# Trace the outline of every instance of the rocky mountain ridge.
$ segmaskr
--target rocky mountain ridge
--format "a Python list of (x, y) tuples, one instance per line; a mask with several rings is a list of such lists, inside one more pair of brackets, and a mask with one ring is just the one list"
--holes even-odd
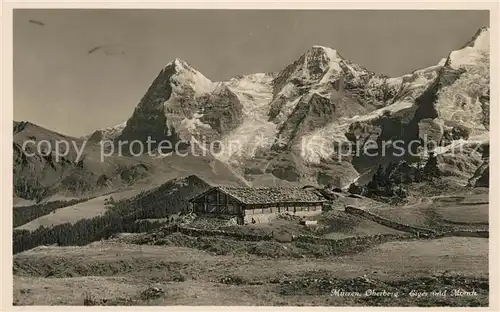
[[(314, 45), (294, 62), (278, 72), (243, 75), (221, 82), (213, 82), (183, 60), (176, 59), (166, 65), (154, 80), (127, 121), (117, 126), (98, 130), (84, 138), (96, 145), (101, 140), (146, 141), (148, 137), (156, 141), (195, 142), (203, 148), (215, 141), (221, 142), (222, 150), (210, 160), (225, 165), (232, 175), (257, 185), (280, 183), (318, 184), (323, 185), (334, 183), (341, 187), (346, 186), (379, 165), (393, 160), (393, 153), (384, 156), (346, 155), (339, 159), (340, 147), (362, 145), (370, 139), (378, 143), (401, 140), (407, 148), (411, 141), (420, 141), (413, 147), (414, 155), (401, 157), (410, 163), (425, 161), (426, 153), (432, 150), (437, 153), (441, 171), (464, 181), (470, 179), (483, 161), (481, 149), (489, 140), (489, 28), (482, 28), (462, 48), (451, 52), (435, 65), (395, 78), (376, 74), (349, 60), (333, 49)], [(440, 146), (430, 148), (424, 144), (427, 139), (433, 139)], [(96, 169), (96, 176), (106, 175), (109, 170)], [(461, 149), (461, 153), (450, 155), (449, 150)], [(24, 158), (18, 153), (13, 157), (18, 160)], [(20, 130), (19, 138), (26, 137)]]

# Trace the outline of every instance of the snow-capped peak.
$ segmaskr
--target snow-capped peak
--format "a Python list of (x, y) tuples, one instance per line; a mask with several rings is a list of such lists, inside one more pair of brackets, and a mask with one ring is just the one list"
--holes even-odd
[(318, 45), (315, 45), (307, 51), (303, 56), (302, 62), (305, 66), (310, 67), (310, 66), (315, 67), (313, 66), (327, 67), (333, 63), (336, 63), (341, 60), (336, 50), (326, 47)]
[(183, 61), (182, 59), (176, 58), (175, 58), (173, 62), (176, 66), (182, 66), (187, 65), (187, 62)]
[(173, 67), (180, 70), (182, 69), (193, 70), (191, 66), (185, 61), (179, 58), (175, 58), (175, 59), (168, 63), (165, 67), (166, 68)]
[(314, 45), (309, 49), (296, 61), (278, 74), (277, 81), (287, 82), (294, 81), (300, 81), (305, 85), (318, 82), (320, 80), (326, 75), (331, 78), (332, 75), (336, 76), (342, 72), (342, 69), (339, 64), (342, 59), (335, 49), (318, 45)]
[(316, 56), (320, 54), (325, 55), (330, 61), (334, 61), (340, 58), (340, 57), (337, 52), (337, 51), (331, 48), (318, 45), (313, 45), (311, 49), (306, 52), (306, 55), (312, 56), (312, 57)]
[(489, 40), (490, 34), (489, 28), (484, 27), (479, 29), (471, 40), (462, 48), (458, 50), (451, 52), (448, 58), (447, 64), (448, 64), (453, 68), (458, 68), (469, 65), (474, 65), (481, 56), (481, 55), (485, 53), (489, 53), (490, 44)]
[(172, 69), (176, 72), (170, 78), (171, 81), (175, 82), (176, 85), (180, 86), (187, 85), (193, 88), (193, 89), (197, 94), (208, 93), (212, 92), (217, 86), (217, 83), (212, 82), (212, 81), (203, 75), (203, 74), (192, 67), (185, 61), (176, 57), (174, 60), (169, 63), (165, 66), (165, 70)]
[(473, 37), (464, 47), (470, 46), (475, 48), (478, 49), (489, 49), (489, 27), (483, 27), (479, 29)]

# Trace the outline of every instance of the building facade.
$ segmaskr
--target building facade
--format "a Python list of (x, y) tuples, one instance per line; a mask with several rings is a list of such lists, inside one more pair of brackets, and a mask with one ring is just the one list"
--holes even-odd
[(313, 190), (297, 188), (264, 188), (236, 187), (218, 186), (210, 189), (205, 192), (194, 197), (189, 200), (190, 211), (203, 215), (225, 215), (237, 217), (238, 224), (243, 224), (259, 218), (278, 213), (285, 212), (293, 214), (321, 212), (326, 199), (322, 196)]

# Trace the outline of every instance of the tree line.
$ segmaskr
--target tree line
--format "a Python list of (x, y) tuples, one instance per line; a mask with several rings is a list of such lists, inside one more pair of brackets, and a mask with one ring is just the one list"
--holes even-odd
[(18, 253), (42, 245), (74, 246), (72, 245), (82, 246), (98, 240), (110, 238), (112, 235), (123, 232), (135, 233), (142, 232), (147, 232), (162, 226), (165, 222), (147, 220), (143, 220), (136, 222), (138, 219), (137, 214), (133, 214), (126, 216), (120, 216), (114, 213), (87, 219), (82, 219), (74, 224), (66, 223), (50, 227), (46, 227), (42, 226), (34, 231), (24, 230), (14, 230), (13, 237), (13, 254)]
[(58, 209), (74, 205), (90, 200), (92, 198), (84, 198), (82, 199), (75, 199), (67, 201), (62, 201), (60, 200), (56, 201), (52, 201), (47, 203), (16, 207), (13, 210), (13, 227), (17, 227), (27, 223), (33, 220), (48, 214)]
[(386, 166), (379, 165), (370, 182), (363, 186), (351, 184), (349, 188), (349, 192), (377, 199), (394, 203), (403, 202), (408, 195), (407, 186), (412, 183), (427, 182), (432, 181), (439, 178), (441, 174), (437, 162), (437, 157), (431, 152), (425, 166), (418, 165), (414, 166), (409, 165), (406, 161), (399, 161), (391, 162)]

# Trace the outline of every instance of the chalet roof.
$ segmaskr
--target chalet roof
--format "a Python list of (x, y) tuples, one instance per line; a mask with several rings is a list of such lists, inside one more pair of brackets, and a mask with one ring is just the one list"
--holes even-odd
[(286, 203), (321, 203), (327, 201), (324, 197), (320, 195), (313, 190), (309, 190), (300, 188), (283, 187), (263, 188), (242, 187), (224, 186), (218, 186), (211, 189), (206, 192), (195, 197), (198, 198), (211, 191), (217, 189), (224, 193), (245, 204), (263, 204)]

